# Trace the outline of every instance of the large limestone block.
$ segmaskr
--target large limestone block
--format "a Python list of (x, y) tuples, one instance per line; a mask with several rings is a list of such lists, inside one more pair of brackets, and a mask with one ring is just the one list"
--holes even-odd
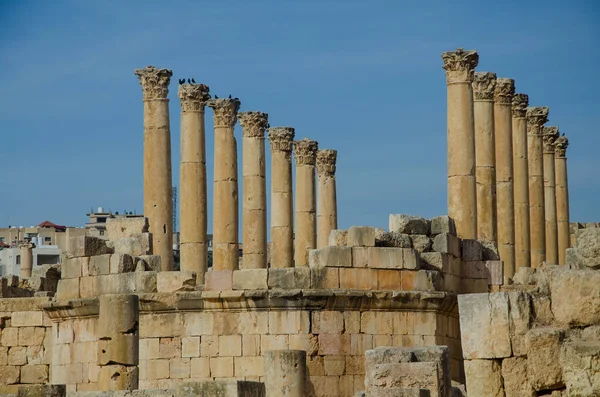
[(136, 270), (144, 271), (154, 271), (159, 272), (162, 270), (161, 263), (161, 255), (141, 255), (134, 257), (134, 261), (136, 265)]
[(552, 311), (557, 321), (563, 324), (571, 326), (586, 326), (600, 323), (600, 272), (589, 270), (578, 270), (558, 269), (552, 271), (550, 275), (550, 282), (551, 304)]
[(414, 249), (410, 248), (380, 247), (370, 247), (368, 254), (368, 265), (370, 268), (381, 269), (410, 269), (414, 270), (419, 268), (419, 261), (417, 257), (417, 253)]
[(318, 267), (352, 267), (352, 248), (350, 247), (329, 246), (319, 249), (309, 250), (309, 267), (315, 268)]
[(390, 214), (389, 219), (389, 231), (394, 232), (409, 234), (413, 234), (428, 235), (430, 232), (430, 221), (424, 218), (418, 216), (414, 216), (402, 214)]
[(534, 397), (535, 393), (529, 381), (527, 373), (527, 357), (511, 357), (503, 360), (502, 363), (502, 375), (506, 397)]
[(508, 294), (504, 293), (488, 293), (459, 295), (458, 298), (463, 355), (465, 359), (489, 359), (510, 357), (512, 354), (510, 335), (509, 304)]
[(532, 317), (532, 306), (531, 297), (528, 293), (519, 291), (507, 292), (509, 303), (509, 322), (510, 336), (512, 351), (514, 356), (523, 356), (527, 354), (527, 348), (526, 335), (530, 328)]
[(177, 383), (175, 390), (175, 396), (180, 397), (214, 396), (223, 397), (266, 397), (265, 385), (261, 382), (257, 382), (234, 380), (210, 380), (212, 381), (194, 382), (189, 382)]
[(433, 240), (427, 236), (425, 235), (410, 235), (411, 240), (414, 248), (417, 252), (421, 253), (430, 252), (432, 249)]
[(268, 269), (245, 269), (243, 270), (237, 270), (233, 272), (233, 290), (246, 290), (263, 289), (267, 289)]
[(375, 247), (385, 247), (408, 248), (413, 248), (410, 236), (411, 235), (394, 232), (389, 232), (384, 229), (376, 228), (375, 231)]
[(464, 360), (465, 369), (466, 387), (469, 395), (480, 397), (504, 397), (505, 393), (502, 380), (501, 365), (495, 360)]
[(600, 228), (586, 228), (577, 230), (576, 235), (576, 244), (575, 246), (577, 253), (582, 265), (591, 268), (596, 269), (600, 268)]
[(137, 366), (109, 365), (105, 366), (100, 366), (98, 376), (98, 385), (101, 390), (133, 390), (138, 389), (139, 381), (139, 371)]
[(103, 255), (97, 255), (90, 258), (88, 266), (88, 272), (89, 276), (95, 276), (106, 275), (110, 274), (110, 265), (112, 254), (105, 254)]
[(92, 256), (106, 254), (113, 254), (113, 249), (107, 246), (107, 241), (98, 237), (88, 236), (78, 236), (76, 237), (71, 237), (69, 241), (69, 247), (68, 256), (69, 258), (76, 257)]
[[(384, 389), (372, 389), (369, 393), (368, 397), (430, 397), (431, 395), (428, 389), (404, 388), (388, 388)], [(364, 393), (362, 396), (366, 396)]]
[(157, 288), (158, 292), (170, 293), (180, 291), (191, 291), (195, 289), (196, 283), (196, 273), (189, 271), (162, 271), (157, 273)]
[(149, 225), (148, 218), (144, 217), (137, 217), (133, 218), (107, 218), (106, 227), (107, 234), (110, 240), (116, 240), (122, 238), (130, 237), (142, 233), (147, 233), (149, 230)]
[(564, 330), (555, 328), (536, 328), (529, 331), (526, 336), (527, 340), (528, 378), (534, 390), (538, 391), (559, 388), (563, 386), (562, 371), (559, 360), (561, 345), (564, 338)]
[(310, 288), (311, 276), (310, 271), (311, 269), (307, 267), (300, 267), (296, 268), (279, 268), (281, 269), (274, 268), (268, 269), (268, 288), (297, 289)]
[(278, 396), (301, 397), (305, 397), (306, 375), (306, 351), (298, 350), (278, 350), (274, 351), (269, 351), (265, 352), (264, 366), (265, 370), (265, 388), (267, 392), (267, 396)]
[(153, 252), (152, 237), (152, 233), (140, 233), (110, 241), (110, 245), (114, 248), (114, 252), (120, 254), (127, 254), (132, 256), (151, 255)]
[(375, 246), (375, 228), (367, 226), (353, 226), (348, 229), (347, 233), (346, 242), (347, 246), (352, 247), (371, 247)]
[(435, 362), (403, 362), (392, 364), (375, 364), (367, 368), (367, 372), (365, 378), (365, 387), (369, 397), (375, 391), (382, 389), (388, 389), (421, 388), (429, 390), (431, 396), (440, 397), (446, 396), (438, 393), (438, 383), (437, 368)]
[(431, 235), (437, 235), (442, 233), (446, 233), (456, 235), (456, 228), (453, 219), (446, 215), (442, 216), (435, 217), (431, 219)]
[(455, 257), (460, 258), (461, 254), (460, 239), (454, 235), (447, 233), (440, 233), (434, 237), (433, 242), (432, 249), (436, 252), (444, 253), (449, 254)]
[(18, 397), (66, 397), (66, 385), (29, 385), (27, 386), (20, 386), (18, 392)]
[(328, 244), (330, 246), (340, 246), (342, 247), (347, 246), (347, 230), (338, 229), (334, 229), (330, 232)]
[(127, 254), (120, 254), (112, 254), (110, 258), (109, 271), (112, 274), (124, 273), (128, 272), (132, 272), (136, 269), (133, 257)]
[(561, 364), (563, 371), (563, 378), (570, 396), (595, 396), (600, 395), (600, 342), (597, 341), (593, 342), (585, 342), (565, 343), (562, 350), (561, 359)]

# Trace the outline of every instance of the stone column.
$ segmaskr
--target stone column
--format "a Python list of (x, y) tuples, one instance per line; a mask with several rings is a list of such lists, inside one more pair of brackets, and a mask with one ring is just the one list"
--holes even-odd
[(316, 155), (318, 148), (318, 142), (305, 138), (304, 140), (294, 141), (294, 150), (296, 161), (296, 188), (295, 197), (296, 207), (295, 211), (296, 217), (295, 249), (294, 252), (295, 266), (308, 266), (308, 250), (316, 248), (316, 200), (315, 173)]
[(317, 223), (317, 248), (322, 248), (328, 246), (329, 240), (329, 235), (332, 230), (337, 229), (337, 207), (336, 184), (335, 174), (336, 170), (337, 150), (322, 149), (317, 151), (316, 165), (318, 178)]
[(161, 256), (161, 267), (163, 271), (173, 270), (172, 180), (171, 163), (171, 149), (168, 90), (172, 71), (168, 69), (161, 69), (150, 66), (142, 69), (136, 69), (134, 72), (138, 77), (142, 86), (144, 107), (144, 214), (149, 220), (149, 231), (152, 235), (153, 243), (153, 254)]
[(204, 284), (204, 275), (208, 268), (207, 213), (206, 149), (205, 144), (205, 125), (204, 116), (205, 104), (210, 98), (208, 86), (201, 84), (180, 84), (178, 92), (182, 108), (181, 119), (181, 149), (180, 182), (180, 270), (196, 272), (197, 284)]
[(559, 136), (558, 127), (543, 127), (543, 172), (544, 178), (545, 228), (546, 262), (550, 264), (558, 264), (558, 241), (557, 218), (557, 207), (555, 181), (555, 155), (554, 142)]
[(99, 296), (99, 314), (97, 332), (98, 339), (97, 354), (97, 362), (99, 366), (98, 385), (100, 390), (133, 390), (138, 388), (139, 376), (139, 299), (138, 295), (116, 294), (108, 294)]
[(541, 263), (545, 261), (545, 222), (543, 168), (542, 137), (542, 127), (548, 120), (549, 107), (528, 107), (527, 112), (528, 149), (529, 196), (530, 204), (530, 237), (531, 263), (533, 267), (538, 267)]
[(248, 269), (267, 268), (267, 227), (266, 212), (267, 208), (266, 199), (265, 158), (265, 144), (264, 140), (265, 130), (268, 123), (268, 114), (260, 112), (241, 112), (238, 117), (243, 130), (243, 219), (243, 233), (242, 237), (243, 245), (243, 268)]
[(477, 207), (477, 238), (497, 245), (496, 198), (496, 169), (494, 131), (494, 91), (496, 84), (496, 74), (488, 72), (476, 72), (472, 83), (473, 89), (474, 127), (475, 135), (476, 179), (477, 195), (476, 199)]
[(32, 273), (33, 263), (33, 249), (35, 246), (32, 242), (27, 242), (19, 245), (20, 251), (20, 278), (30, 278)]
[(239, 99), (211, 99), (206, 105), (214, 109), (214, 170), (213, 257), (213, 269), (218, 270), (234, 270), (238, 268), (239, 258), (238, 227), (239, 223), (238, 210), (238, 181), (237, 158), (237, 146), (234, 134), (234, 127), (237, 121), (237, 115), (240, 105)]
[(513, 172), (513, 142), (512, 119), (512, 99), (515, 93), (514, 80), (506, 78), (498, 78), (495, 90), (495, 100), (494, 109), (496, 164), (496, 174), (498, 249), (500, 258), (503, 262), (505, 282), (515, 274), (515, 226)]
[(528, 96), (525, 94), (515, 94), (512, 101), (513, 156), (514, 184), (515, 239), (515, 269), (517, 270), (521, 267), (531, 267), (530, 239), (530, 219), (529, 196), (529, 183), (527, 143), (527, 128), (526, 109), (528, 105)]
[(568, 146), (568, 138), (564, 135), (559, 137), (555, 140), (555, 163), (556, 185), (556, 198), (557, 218), (558, 240), (558, 260), (560, 265), (566, 264), (566, 249), (570, 247), (569, 214), (569, 198), (568, 189), (567, 166), (566, 150)]
[(295, 132), (292, 127), (274, 127), (269, 129), (269, 136), (271, 152), (271, 242), (271, 267), (276, 268), (293, 267), (293, 198), (291, 157)]
[(267, 397), (279, 397), (283, 396), (290, 397), (302, 397), (306, 396), (306, 351), (300, 350), (277, 350), (275, 351), (267, 351), (264, 358), (265, 376), (265, 388)]
[(455, 222), (458, 237), (468, 239), (475, 239), (477, 235), (477, 213), (475, 171), (475, 143), (473, 99), (472, 85), (474, 70), (478, 63), (478, 55), (476, 51), (466, 51), (460, 48), (455, 51), (442, 53), (442, 58), (444, 63), (443, 67), (446, 71), (447, 91), (447, 122), (448, 214)]

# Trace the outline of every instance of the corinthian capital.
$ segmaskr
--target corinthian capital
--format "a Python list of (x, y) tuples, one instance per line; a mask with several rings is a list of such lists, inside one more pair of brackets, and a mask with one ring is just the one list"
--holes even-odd
[(513, 95), (512, 102), (512, 109), (513, 117), (523, 118), (526, 117), (526, 113), (529, 102), (528, 95), (520, 93)]
[(234, 127), (237, 121), (237, 113), (240, 107), (241, 103), (238, 98), (229, 99), (227, 98), (223, 99), (221, 98), (208, 100), (206, 105), (212, 108), (214, 113), (213, 118), (215, 127)]
[(310, 140), (307, 137), (301, 140), (294, 141), (294, 152), (296, 159), (297, 165), (310, 165), (314, 166), (316, 162), (316, 155), (318, 148), (318, 142)]
[(568, 138), (563, 134), (563, 135), (558, 137), (555, 141), (554, 143), (555, 151), (555, 157), (558, 158), (565, 158), (566, 156), (566, 150), (568, 146)]
[(555, 149), (554, 148), (554, 144), (556, 140), (559, 136), (559, 131), (558, 127), (552, 126), (547, 127), (543, 127), (543, 131), (542, 135), (543, 141), (543, 151), (547, 153), (554, 153)]
[(489, 72), (475, 72), (472, 85), (473, 87), (474, 100), (493, 100), (494, 96), (494, 92), (496, 85), (496, 74)]
[(210, 98), (209, 87), (203, 84), (179, 84), (178, 94), (181, 106), (183, 112), (192, 111), (204, 111), (205, 104)]
[(442, 58), (444, 63), (443, 67), (446, 71), (447, 84), (459, 82), (472, 82), (473, 78), (474, 70), (478, 64), (479, 57), (477, 52), (473, 50), (468, 50), (466, 51), (459, 47), (456, 51), (446, 52), (442, 53)]
[(268, 113), (248, 111), (246, 112), (240, 112), (238, 116), (240, 124), (243, 130), (243, 136), (246, 137), (260, 138), (264, 138), (265, 130), (268, 124)]
[(328, 177), (333, 177), (336, 171), (336, 167), (337, 151), (329, 149), (323, 149), (317, 151), (316, 163), (317, 173), (319, 176)]
[(291, 153), (293, 146), (293, 141), (295, 134), (295, 129), (291, 127), (271, 127), (269, 131), (268, 135), (270, 142), (271, 151), (281, 151)]
[(541, 127), (548, 121), (549, 107), (528, 107), (526, 115), (527, 117), (527, 121), (528, 129), (535, 127), (539, 130), (536, 134), (542, 134)]
[(142, 86), (144, 100), (161, 99), (166, 99), (168, 94), (168, 88), (172, 74), (172, 70), (161, 68), (156, 68), (153, 66), (147, 66), (146, 68), (134, 70), (134, 74), (138, 76), (139, 81)]
[(514, 80), (509, 78), (498, 78), (496, 81), (496, 85), (494, 93), (494, 99), (497, 104), (511, 105), (513, 97), (515, 94), (515, 89)]

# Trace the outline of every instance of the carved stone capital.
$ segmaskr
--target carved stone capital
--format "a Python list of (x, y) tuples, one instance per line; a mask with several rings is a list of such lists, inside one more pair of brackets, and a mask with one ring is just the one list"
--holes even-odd
[(317, 172), (318, 176), (331, 177), (335, 176), (336, 169), (337, 151), (329, 149), (323, 149), (317, 151), (316, 164)]
[(239, 121), (242, 128), (244, 137), (263, 138), (265, 134), (265, 130), (268, 124), (268, 114), (261, 112), (248, 111), (246, 112), (240, 112), (238, 115)]
[(233, 128), (237, 121), (237, 113), (240, 107), (241, 103), (238, 98), (229, 99), (227, 98), (219, 98), (217, 99), (211, 99), (205, 104), (209, 107), (212, 108), (214, 113), (213, 118), (215, 127), (228, 127)]
[(528, 107), (526, 112), (528, 130), (530, 130), (532, 134), (538, 135), (542, 135), (542, 126), (548, 121), (549, 107)]
[(207, 101), (210, 100), (209, 87), (203, 84), (180, 84), (178, 90), (182, 111), (186, 112), (199, 111), (203, 111)]
[(555, 153), (555, 157), (558, 158), (565, 158), (566, 156), (566, 150), (568, 146), (568, 140), (567, 136), (563, 135), (557, 138), (554, 143)]
[(446, 76), (447, 84), (463, 82), (467, 82), (471, 83), (473, 80), (474, 70), (478, 64), (479, 57), (477, 52), (473, 50), (464, 50), (460, 47), (455, 51), (441, 53), (444, 65), (442, 66), (446, 71)]
[(143, 100), (162, 99), (166, 99), (168, 94), (168, 88), (172, 74), (173, 74), (171, 70), (162, 68), (156, 68), (153, 66), (147, 66), (146, 68), (134, 70), (134, 74), (138, 76), (139, 81), (142, 86), (143, 96)]
[(30, 242), (22, 242), (24, 243), (20, 243), (19, 246), (20, 249), (32, 249), (36, 247), (34, 243)]
[(543, 127), (542, 131), (543, 145), (543, 151), (546, 153), (554, 153), (555, 150), (554, 147), (555, 140), (559, 137), (559, 131), (558, 127), (552, 126)]
[(307, 137), (301, 140), (294, 141), (294, 152), (296, 159), (296, 165), (310, 165), (315, 166), (316, 160), (316, 155), (318, 148), (318, 142), (310, 140)]
[(269, 129), (268, 135), (270, 142), (271, 151), (279, 151), (286, 152), (291, 154), (293, 147), (293, 141), (295, 134), (295, 129), (291, 127), (273, 127)]
[(493, 100), (494, 96), (494, 92), (496, 84), (496, 74), (489, 72), (475, 72), (472, 84), (474, 100)]
[(513, 117), (518, 118), (525, 118), (528, 105), (529, 105), (528, 94), (518, 93), (513, 96), (512, 101), (512, 111)]
[(494, 99), (496, 104), (511, 105), (513, 97), (515, 94), (515, 87), (514, 80), (509, 78), (497, 78), (496, 83), (494, 94)]

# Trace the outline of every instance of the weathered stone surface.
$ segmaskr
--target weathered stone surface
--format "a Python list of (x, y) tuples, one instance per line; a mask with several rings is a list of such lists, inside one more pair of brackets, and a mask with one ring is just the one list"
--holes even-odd
[(309, 267), (352, 267), (352, 247), (348, 247), (330, 246), (319, 249), (309, 250)]
[(137, 217), (133, 218), (109, 218), (106, 222), (106, 228), (107, 234), (110, 240), (115, 240), (133, 236), (142, 233), (147, 233), (149, 230), (149, 225), (148, 218), (144, 217)]
[(552, 306), (552, 312), (558, 322), (572, 326), (585, 326), (600, 323), (600, 295), (599, 291), (600, 281), (600, 272), (589, 270), (569, 270), (565, 268), (553, 270), (550, 275), (550, 290)]
[(112, 254), (105, 254), (103, 255), (97, 255), (90, 258), (88, 266), (88, 272), (90, 276), (94, 276), (105, 275), (110, 274), (110, 263)]
[(157, 291), (160, 292), (170, 293), (180, 291), (191, 291), (195, 289), (196, 283), (196, 273), (189, 271), (162, 271), (157, 273)]
[(375, 246), (375, 230), (373, 227), (365, 226), (353, 226), (348, 229), (347, 233), (346, 242), (347, 246), (352, 247), (371, 247)]
[(443, 233), (447, 233), (456, 236), (456, 228), (453, 220), (447, 215), (438, 216), (431, 219), (431, 235), (437, 235)]
[(191, 382), (178, 383), (175, 388), (175, 395), (179, 397), (213, 396), (224, 397), (265, 397), (266, 395), (264, 383), (256, 382), (233, 380), (215, 380), (217, 381)]
[(306, 351), (298, 350), (280, 350), (276, 351), (266, 351), (264, 363), (265, 369), (265, 388), (270, 396), (304, 397), (306, 394), (305, 390), (306, 384)]
[(66, 397), (66, 385), (29, 385), (19, 387), (18, 397)]
[(510, 336), (509, 301), (506, 293), (497, 293), (485, 294), (477, 294), (459, 295), (458, 299), (460, 318), (460, 330), (469, 330), (469, 332), (461, 332), (461, 337), (464, 359), (489, 359), (510, 357), (512, 352)]
[(412, 242), (409, 234), (403, 234), (395, 232), (389, 232), (377, 227), (375, 230), (375, 247), (387, 247), (408, 248), (412, 248)]
[(0, 384), (14, 384), (19, 383), (20, 375), (20, 370), (18, 366), (6, 365), (0, 367)]
[(135, 257), (136, 270), (142, 270), (142, 269), (138, 269), (138, 265), (142, 262), (143, 270), (149, 271), (154, 271), (158, 272), (161, 271), (161, 256), (157, 255), (141, 255)]
[(432, 249), (437, 252), (449, 254), (455, 257), (460, 257), (461, 253), (460, 240), (455, 236), (451, 234), (445, 233), (440, 233), (434, 237)]
[(502, 363), (502, 375), (506, 397), (532, 397), (536, 395), (529, 381), (527, 373), (527, 357), (511, 357), (503, 360)]
[(570, 396), (593, 396), (600, 395), (600, 343), (597, 339), (595, 342), (587, 342), (565, 343), (562, 349), (561, 360), (561, 364), (563, 371), (563, 379)]
[(564, 337), (564, 330), (555, 328), (536, 328), (529, 331), (526, 336), (527, 342), (528, 376), (530, 382), (535, 391), (559, 388), (563, 386), (562, 371), (559, 360), (561, 344)]
[(387, 388), (383, 389), (378, 388), (370, 390), (369, 397), (427, 397), (431, 396), (431, 395), (428, 389), (404, 388)]
[(431, 291), (442, 290), (443, 280), (441, 273), (437, 271), (429, 270), (420, 270), (416, 272), (414, 280), (414, 290), (421, 291)]
[(269, 269), (268, 282), (268, 287), (271, 288), (294, 289), (303, 288), (310, 288), (310, 268), (300, 268), (289, 268), (275, 269), (273, 268)]
[(431, 251), (433, 242), (432, 239), (425, 235), (410, 235), (411, 240), (413, 246), (416, 251), (420, 253), (429, 252)]
[(268, 287), (267, 281), (268, 277), (268, 269), (245, 269), (243, 270), (237, 270), (233, 272), (233, 289), (237, 290), (254, 289), (267, 289)]
[(21, 377), (20, 382), (26, 384), (40, 384), (48, 382), (49, 379), (48, 366), (39, 364), (37, 365), (25, 365), (21, 367)]
[(600, 228), (586, 228), (584, 229), (580, 229), (576, 231), (576, 242), (575, 247), (577, 251), (577, 254), (583, 266), (595, 269), (600, 268)]
[(433, 268), (438, 270), (443, 273), (450, 273), (450, 263), (448, 258), (449, 254), (442, 253), (438, 252), (426, 252), (420, 254), (421, 259), (424, 263), (424, 267), (428, 269)]
[(462, 259), (466, 261), (479, 261), (483, 260), (483, 246), (481, 242), (477, 240), (467, 239), (462, 239)]
[(464, 363), (465, 367), (466, 385), (469, 395), (480, 397), (503, 397), (505, 394), (502, 380), (501, 365), (495, 360), (465, 360)]
[(430, 221), (424, 218), (418, 216), (414, 216), (402, 214), (390, 214), (389, 219), (389, 231), (394, 232), (409, 234), (413, 234), (428, 235), (430, 231)]
[(138, 389), (139, 381), (139, 371), (137, 366), (109, 365), (104, 366), (100, 366), (98, 376), (98, 385), (103, 390), (131, 390)]
[(109, 244), (113, 247), (115, 253), (126, 254), (133, 256), (150, 255), (152, 254), (152, 233), (140, 233), (114, 240), (111, 240)]
[(335, 229), (330, 232), (329, 239), (329, 246), (340, 246), (342, 247), (347, 246), (347, 230), (346, 230)]
[(135, 271), (135, 265), (133, 257), (127, 254), (120, 254), (112, 254), (110, 258), (109, 271), (112, 274), (131, 272)]
[(70, 238), (69, 243), (69, 250), (68, 257), (81, 257), (108, 254), (113, 254), (113, 249), (107, 246), (107, 241), (98, 237), (88, 236), (79, 236)]

